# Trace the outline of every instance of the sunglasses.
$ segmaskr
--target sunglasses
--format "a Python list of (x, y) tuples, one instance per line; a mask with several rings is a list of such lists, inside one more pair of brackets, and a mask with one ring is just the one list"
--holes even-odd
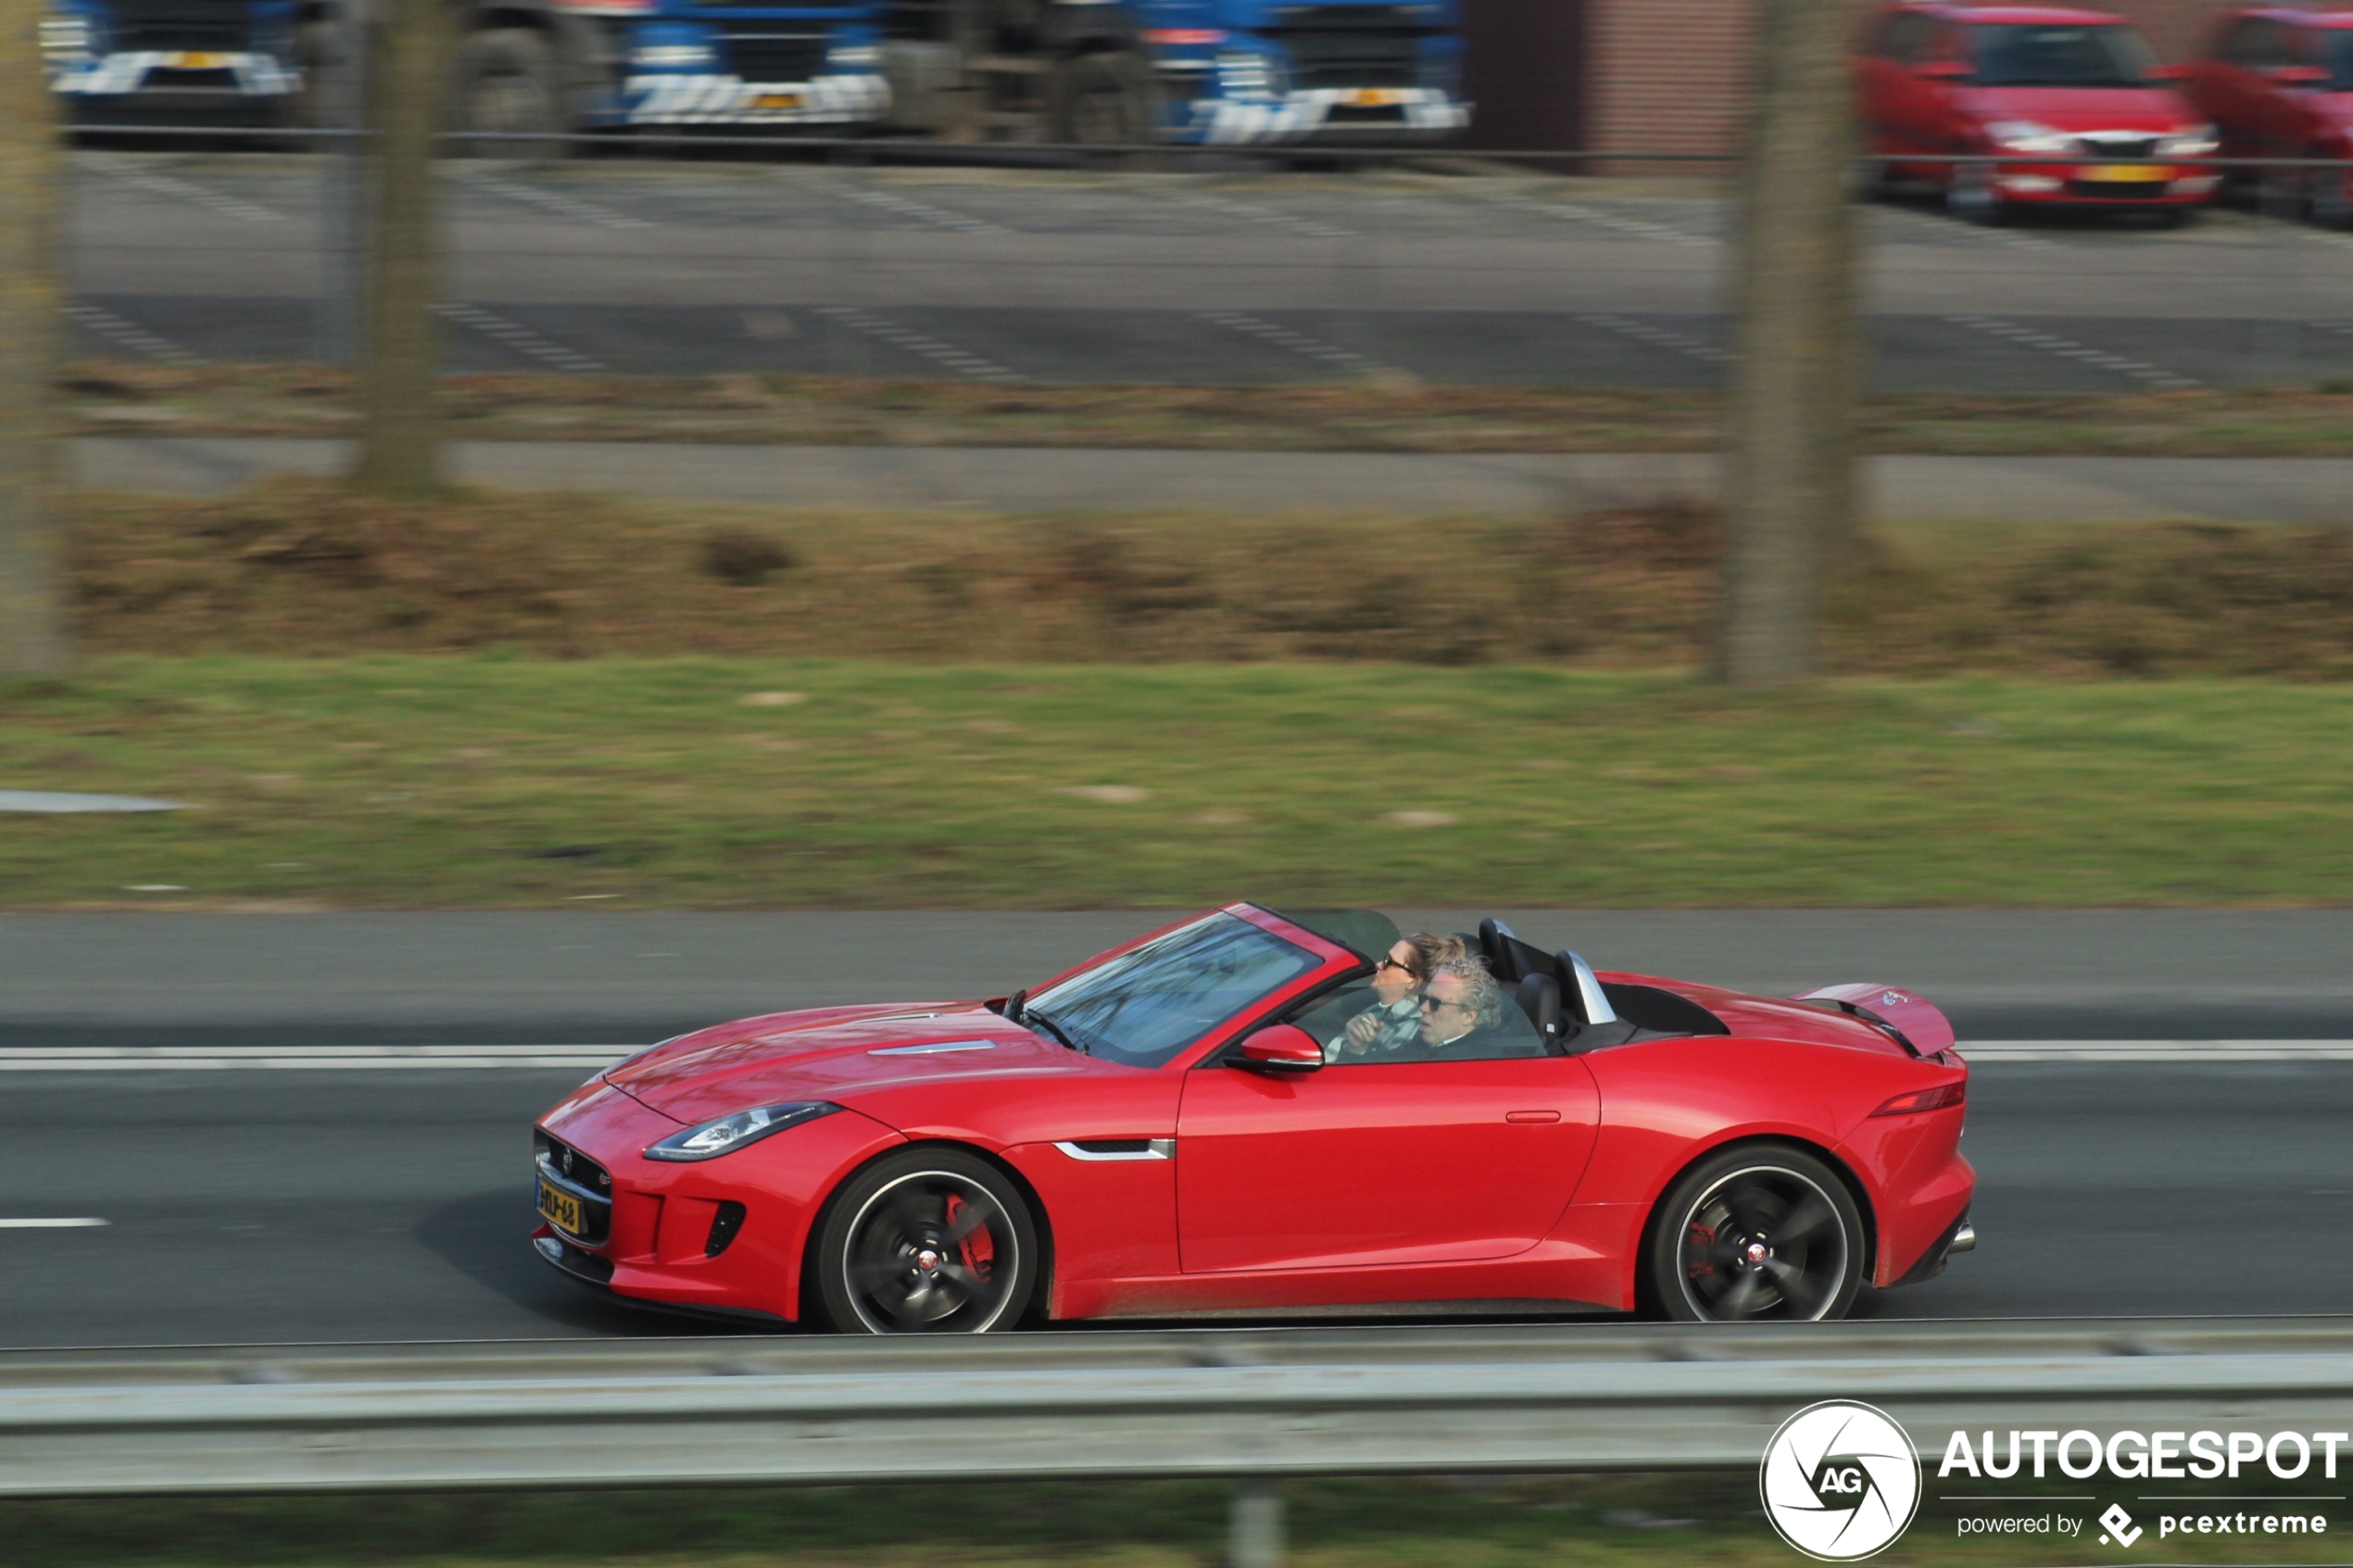
[(1376, 965), (1376, 972), (1393, 969), (1411, 977), (1415, 972), (1410, 965), (1396, 960), (1392, 957), (1386, 957)]
[(1426, 995), (1419, 998), (1418, 1005), (1421, 1009), (1431, 1010), (1451, 1007), (1460, 1009), (1466, 1008), (1467, 1004), (1461, 999)]

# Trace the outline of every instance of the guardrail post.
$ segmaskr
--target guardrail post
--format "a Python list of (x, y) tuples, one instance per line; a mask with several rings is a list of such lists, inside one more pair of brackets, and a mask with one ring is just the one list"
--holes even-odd
[(1229, 1568), (1282, 1568), (1286, 1553), (1284, 1499), (1274, 1483), (1244, 1479), (1234, 1484), (1229, 1527)]

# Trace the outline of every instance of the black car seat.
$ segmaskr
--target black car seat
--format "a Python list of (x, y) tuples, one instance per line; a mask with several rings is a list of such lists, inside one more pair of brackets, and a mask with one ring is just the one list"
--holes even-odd
[(1519, 1005), (1529, 1017), (1548, 1053), (1558, 1054), (1565, 1036), (1565, 1022), (1560, 985), (1552, 975), (1537, 973), (1524, 976), (1518, 985), (1516, 995)]
[(1513, 948), (1516, 939), (1510, 927), (1500, 920), (1489, 918), (1480, 922), (1476, 943), (1491, 974), (1500, 983), (1507, 986), (1515, 985), (1524, 978), (1525, 972)]

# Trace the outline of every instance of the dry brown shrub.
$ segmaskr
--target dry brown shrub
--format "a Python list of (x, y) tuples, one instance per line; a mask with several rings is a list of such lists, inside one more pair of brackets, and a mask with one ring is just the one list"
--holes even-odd
[[(510, 645), (556, 654), (830, 655), (938, 660), (1551, 662), (1595, 667), (1689, 666), (1704, 659), (1717, 612), (1722, 523), (1705, 506), (1622, 508), (1534, 521), (1144, 517), (1111, 521), (674, 512), (591, 497), (481, 494), (430, 507), (387, 507), (312, 481), (280, 480), (222, 501), (84, 498), (72, 555), (87, 639), (97, 649), (320, 654), (372, 649), (426, 651)], [(2215, 674), (2353, 678), (2353, 530), (2241, 527), (2115, 528), (1866, 540), (1827, 600), (1827, 641), (1834, 669), (1865, 673), (2041, 672), (2081, 679)]]

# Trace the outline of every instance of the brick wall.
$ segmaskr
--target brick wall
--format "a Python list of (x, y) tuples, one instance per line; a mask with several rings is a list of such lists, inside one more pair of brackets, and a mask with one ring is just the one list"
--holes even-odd
[(1722, 151), (1738, 145), (1745, 109), (1750, 0), (1589, 0), (1586, 22), (1588, 56), (1587, 126), (1592, 147), (1598, 149), (1696, 153)]
[[(1586, 123), (1589, 144), (1596, 150), (1721, 152), (1738, 148), (1745, 115), (1747, 33), (1754, 0), (1585, 0), (1587, 45)], [(2126, 17), (2146, 32), (2163, 58), (2178, 63), (2203, 48), (2216, 19), (2242, 0), (2076, 0)], [(1611, 172), (1635, 172), (1638, 166), (1619, 164)]]

